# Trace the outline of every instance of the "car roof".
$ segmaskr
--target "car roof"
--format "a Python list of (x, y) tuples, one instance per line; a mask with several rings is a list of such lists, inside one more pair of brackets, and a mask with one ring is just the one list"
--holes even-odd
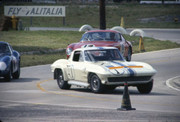
[(9, 45), (9, 43), (1, 41), (0, 42), (1, 44), (5, 44)]
[(90, 30), (92, 31), (88, 31), (85, 33), (92, 32), (109, 32), (118, 33), (118, 31), (112, 30)]

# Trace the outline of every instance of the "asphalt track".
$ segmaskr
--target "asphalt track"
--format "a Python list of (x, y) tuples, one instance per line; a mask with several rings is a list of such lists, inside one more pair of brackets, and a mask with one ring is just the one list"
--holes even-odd
[(123, 87), (118, 87), (113, 91), (109, 91), (103, 94), (96, 94), (92, 93), (89, 89), (81, 88), (75, 86), (68, 90), (60, 90), (57, 85), (56, 81), (52, 79), (52, 74), (50, 70), (50, 65), (43, 65), (30, 67), (26, 67), (21, 69), (21, 78), (8, 83), (1, 80), (0, 84), (0, 120), (5, 121), (15, 121), (19, 122), (28, 121), (92, 121), (137, 121), (137, 122), (142, 121), (180, 121), (180, 91), (171, 88), (166, 85), (166, 81), (174, 77), (180, 76), (180, 48), (167, 50), (150, 52), (138, 54), (134, 54), (132, 58), (133, 61), (141, 61), (146, 62), (150, 64), (156, 69), (158, 73), (154, 76), (154, 86), (153, 90), (150, 94), (144, 95), (140, 94), (135, 87), (129, 87), (130, 96), (132, 107), (137, 109), (134, 111), (117, 111), (117, 108), (121, 107), (122, 96), (123, 92)]

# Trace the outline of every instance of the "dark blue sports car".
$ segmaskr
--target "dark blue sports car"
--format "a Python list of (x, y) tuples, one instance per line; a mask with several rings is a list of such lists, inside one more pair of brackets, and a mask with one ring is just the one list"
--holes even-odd
[(17, 51), (13, 50), (11, 46), (10, 47), (9, 43), (0, 41), (0, 77), (4, 77), (5, 81), (10, 81), (12, 78), (17, 79), (19, 78), (20, 74), (20, 55)]

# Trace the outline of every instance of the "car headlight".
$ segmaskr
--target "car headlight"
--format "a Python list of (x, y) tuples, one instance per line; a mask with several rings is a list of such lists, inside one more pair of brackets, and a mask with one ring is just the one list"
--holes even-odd
[(0, 62), (0, 70), (4, 70), (8, 67), (7, 66), (4, 62)]
[(66, 54), (69, 55), (71, 54), (72, 50), (72, 48), (67, 48), (66, 50)]

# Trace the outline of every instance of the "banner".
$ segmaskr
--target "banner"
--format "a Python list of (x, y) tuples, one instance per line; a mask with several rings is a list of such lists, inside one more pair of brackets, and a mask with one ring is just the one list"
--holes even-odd
[(4, 6), (4, 15), (7, 16), (14, 16), (12, 15), (19, 17), (38, 17), (36, 16), (41, 17), (65, 17), (65, 6)]

